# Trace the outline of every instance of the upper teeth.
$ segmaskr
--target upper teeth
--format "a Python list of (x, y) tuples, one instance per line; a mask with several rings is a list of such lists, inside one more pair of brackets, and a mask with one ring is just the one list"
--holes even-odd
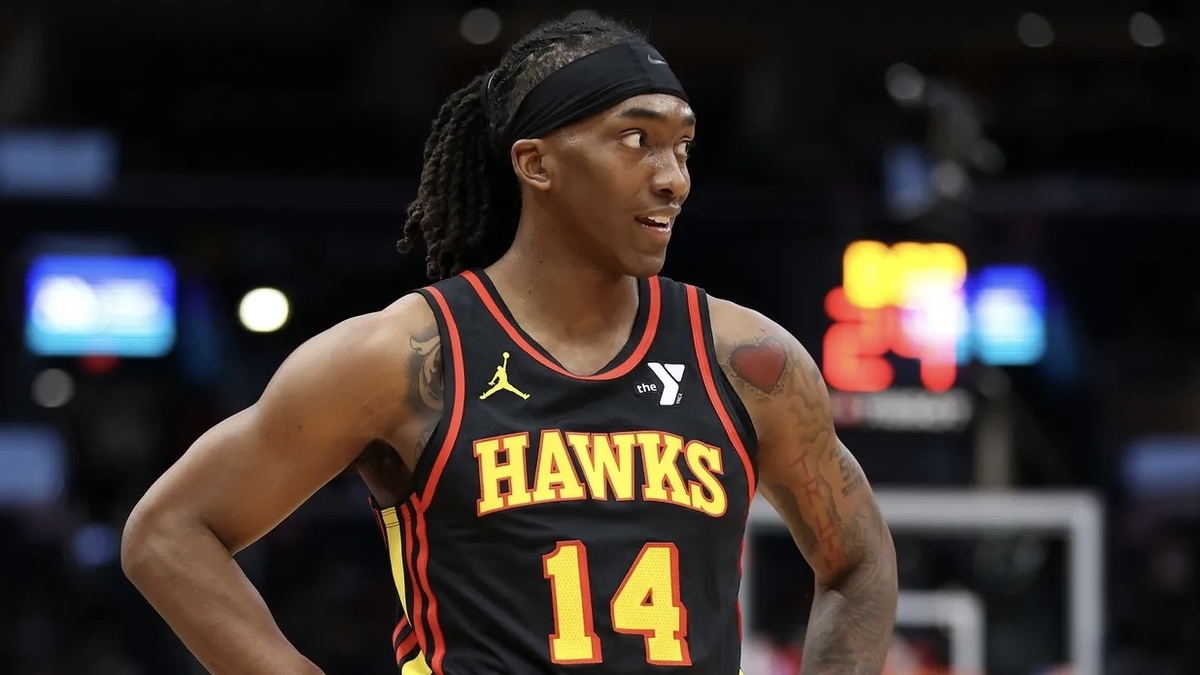
[(659, 225), (666, 226), (670, 225), (670, 219), (668, 217), (652, 216), (646, 219)]

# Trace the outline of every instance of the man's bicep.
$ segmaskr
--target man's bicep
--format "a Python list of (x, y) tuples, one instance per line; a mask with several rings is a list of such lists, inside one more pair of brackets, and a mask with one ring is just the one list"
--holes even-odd
[(388, 401), (401, 398), (389, 390), (398, 385), (378, 385), (368, 366), (386, 370), (385, 364), (374, 363), (353, 344), (371, 337), (355, 333), (353, 327), (340, 326), (305, 343), (282, 364), (256, 403), (213, 427), (193, 443), (181, 459), (155, 485), (145, 499), (146, 509), (185, 524), (190, 522), (208, 527), (232, 550), (239, 550), (265, 534), (353, 461), (363, 448), (386, 428)]

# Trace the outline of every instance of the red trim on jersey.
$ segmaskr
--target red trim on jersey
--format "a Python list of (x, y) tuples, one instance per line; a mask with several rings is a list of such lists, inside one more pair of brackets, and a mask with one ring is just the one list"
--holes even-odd
[(402, 549), (406, 557), (409, 582), (407, 586), (411, 596), (411, 602), (408, 606), (410, 620), (422, 652), (428, 656), (432, 640), (427, 629), (424, 592), (419, 576), (416, 557), (414, 555), (415, 508), (413, 508), (415, 496), (401, 507), (402, 525), (401, 529)]
[[(756, 480), (752, 461), (725, 405), (720, 397), (708, 357), (708, 337), (705, 333), (698, 288), (687, 284), (686, 290), (689, 313), (698, 365), (703, 382), (712, 404), (743, 464), (748, 486), (748, 504), (746, 520), (748, 526), (749, 510), (753, 504), (756, 492)], [(740, 580), (744, 575), (743, 567), (745, 544), (744, 533), (739, 545), (738, 575)], [(739, 639), (743, 638), (743, 619), (739, 600), (736, 605)]]
[(693, 341), (702, 380), (711, 402), (735, 450), (742, 461), (748, 484), (749, 504), (753, 503), (756, 491), (756, 480), (752, 461), (725, 405), (720, 397), (708, 356), (708, 337), (705, 333), (699, 301), (699, 293), (695, 287), (688, 285), (686, 289), (689, 313), (693, 336)]
[(430, 660), (429, 665), (433, 675), (443, 675), (442, 664), (445, 653), (445, 641), (441, 629), (437, 609), (437, 600), (431, 589), (428, 577), (428, 568), (429, 556), (425, 517), (424, 512), (419, 512), (414, 515), (416, 537), (420, 543), (420, 549), (417, 555), (416, 566), (414, 577), (419, 584), (423, 586), (425, 594), (428, 600), (428, 629), (433, 649), (427, 649), (422, 644), (422, 650)]
[[(408, 540), (402, 545), (407, 557), (412, 600), (411, 611), (414, 632), (422, 653), (434, 660), (429, 665), (434, 675), (442, 675), (441, 664), (444, 652), (444, 640), (437, 617), (437, 602), (431, 591), (427, 573), (429, 553), (423, 511), (430, 503), (460, 431), (465, 403), (465, 372), (460, 335), (456, 321), (442, 292), (434, 286), (425, 288), (436, 304), (445, 324), (449, 355), (448, 377), (452, 378), (453, 400), (443, 441), (438, 450), (424, 488), (419, 494), (414, 492), (400, 509), (404, 524), (402, 534)], [(414, 542), (418, 550), (414, 556)]]
[(415, 634), (410, 636), (400, 646), (397, 650), (396, 655), (396, 664), (401, 667), (418, 657), (420, 653), (417, 647)]
[(464, 364), (460, 337), (456, 321), (443, 294), (435, 286), (426, 288), (437, 304), (446, 326), (450, 360), (449, 375), (452, 379), (454, 396), (450, 415), (447, 421), (445, 436), (436, 456), (424, 489), (415, 505), (419, 511), (429, 504), (460, 430), (465, 402)]
[(395, 646), (400, 638), (401, 633), (405, 628), (410, 626), (407, 615), (402, 615), (395, 627), (392, 638), (393, 645)]
[(655, 276), (648, 280), (648, 300), (649, 308), (647, 322), (638, 345), (625, 361), (610, 370), (591, 375), (582, 375), (570, 372), (535, 348), (508, 319), (479, 277), (473, 271), (466, 271), (461, 274), (472, 286), (486, 307), (497, 322), (519, 348), (545, 367), (563, 376), (584, 381), (605, 381), (615, 379), (626, 375), (642, 362), (652, 343), (657, 331), (661, 310), (661, 291), (659, 278)]
[(418, 639), (416, 633), (410, 633), (396, 648), (396, 662), (398, 666), (402, 666), (409, 661), (413, 660), (420, 652), (417, 650), (418, 644)]

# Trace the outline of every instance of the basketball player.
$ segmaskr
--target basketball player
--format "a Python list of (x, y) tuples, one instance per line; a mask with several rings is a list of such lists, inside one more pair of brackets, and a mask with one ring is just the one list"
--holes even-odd
[(141, 500), (126, 525), (121, 558), (127, 574), (204, 665), (216, 674), (293, 675), (322, 672), (289, 643), (232, 556), (268, 532), (329, 480), (355, 462), (381, 508), (405, 613), (396, 637), (402, 672), (455, 675), (739, 673), (741, 620), (737, 602), (745, 525), (753, 496), (760, 493), (782, 516), (817, 577), (804, 673), (880, 673), (896, 613), (897, 585), (893, 545), (862, 470), (834, 433), (827, 390), (812, 359), (790, 334), (759, 314), (659, 275), (677, 215), (691, 188), (687, 163), (696, 123), (687, 95), (660, 53), (624, 25), (586, 15), (544, 25), (512, 46), (498, 67), (452, 95), (438, 114), (426, 150), (420, 188), (403, 233), (402, 251), (423, 241), (433, 284), (378, 312), (347, 320), (303, 344), (283, 363), (257, 402), (205, 433)]

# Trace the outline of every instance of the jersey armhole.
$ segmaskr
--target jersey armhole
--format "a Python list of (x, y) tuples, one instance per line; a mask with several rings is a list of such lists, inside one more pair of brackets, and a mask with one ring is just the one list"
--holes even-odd
[(727, 410), (732, 414), (740, 436), (752, 455), (757, 445), (757, 436), (751, 416), (718, 359), (706, 293), (701, 289), (697, 289), (699, 303), (698, 304), (701, 325), (705, 339), (707, 356), (720, 397)]
[(712, 394), (716, 399), (713, 403), (724, 409), (717, 412), (727, 417), (732, 427), (730, 431), (738, 436), (735, 440), (744, 448), (751, 473), (750, 478), (752, 485), (757, 483), (757, 465), (756, 461), (757, 437), (751, 416), (718, 361), (708, 307), (707, 294), (700, 288), (687, 285), (689, 311), (692, 315), (691, 321), (695, 335), (697, 358), (703, 360), (702, 366), (710, 375), (706, 378), (711, 382), (713, 390)]
[(417, 511), (423, 511), (432, 497), (449, 454), (455, 443), (461, 426), (464, 403), (464, 374), (462, 348), (458, 327), (443, 293), (433, 285), (416, 291), (425, 299), (436, 319), (442, 350), (444, 385), (442, 414), (412, 471), (414, 490), (408, 501), (397, 506), (397, 512), (406, 517), (410, 514), (406, 505)]

